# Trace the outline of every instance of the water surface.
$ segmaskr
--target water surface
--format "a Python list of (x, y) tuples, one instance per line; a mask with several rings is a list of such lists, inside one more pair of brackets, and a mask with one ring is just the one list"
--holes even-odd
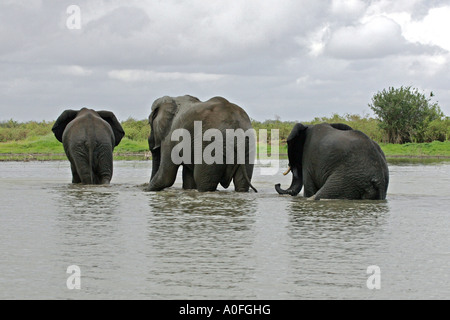
[[(252, 182), (259, 192), (237, 193), (229, 190), (207, 193), (181, 190), (181, 179), (171, 188), (161, 192), (144, 192), (141, 185), (147, 182), (151, 171), (151, 161), (115, 161), (111, 186), (87, 186), (70, 184), (71, 175), (68, 161), (49, 162), (0, 162), (1, 213), (0, 219), (0, 299), (450, 299), (450, 212), (450, 164), (415, 165), (390, 165), (390, 184), (386, 201), (307, 201), (301, 197), (279, 196), (274, 189), (275, 182), (287, 187), (291, 179), (281, 174), (287, 163), (281, 162), (279, 173), (273, 176), (261, 175), (257, 167)], [(68, 290), (66, 268), (75, 264), (81, 269), (81, 289)], [(381, 289), (371, 290), (367, 286), (367, 266), (376, 265), (380, 268)]]

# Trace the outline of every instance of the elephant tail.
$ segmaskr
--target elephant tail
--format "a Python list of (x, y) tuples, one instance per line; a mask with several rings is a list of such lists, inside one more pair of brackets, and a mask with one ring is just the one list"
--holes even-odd
[[(228, 187), (238, 171), (238, 170), (242, 170), (243, 172), (242, 176), (245, 180), (245, 182), (255, 191), (253, 192), (258, 192), (256, 188), (252, 185), (249, 177), (248, 176), (245, 164), (236, 164), (232, 167), (230, 167), (226, 170), (230, 170), (226, 173), (227, 180), (223, 180), (219, 183), (225, 188), (229, 188)], [(241, 183), (243, 182), (242, 180)]]
[(90, 183), (93, 184), (95, 183), (94, 174), (94, 155), (93, 157), (94, 150), (94, 146), (92, 142), (91, 142), (89, 143), (88, 144), (89, 161), (90, 179)]
[(372, 179), (372, 181), (373, 187), (376, 193), (374, 199), (377, 200), (382, 200), (386, 199), (387, 188), (387, 184), (385, 180), (383, 179)]
[(245, 165), (241, 165), (241, 169), (243, 172), (244, 177), (249, 185), (253, 190), (256, 194), (258, 192), (256, 188), (252, 185), (247, 173), (247, 171)]

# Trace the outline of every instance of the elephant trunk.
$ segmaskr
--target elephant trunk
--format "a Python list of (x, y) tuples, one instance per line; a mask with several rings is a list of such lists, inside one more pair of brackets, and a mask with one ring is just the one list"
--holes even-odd
[(282, 189), (280, 185), (281, 184), (276, 184), (275, 187), (276, 191), (280, 194), (288, 194), (292, 196), (296, 196), (301, 190), (303, 186), (302, 175), (299, 169), (295, 166), (293, 166), (292, 168), (291, 166), (292, 176), (292, 181), (290, 187), (286, 190)]
[(160, 166), (161, 156), (160, 148), (156, 148), (152, 150), (151, 149), (152, 155), (152, 170), (151, 177), (150, 181), (151, 181), (159, 169)]

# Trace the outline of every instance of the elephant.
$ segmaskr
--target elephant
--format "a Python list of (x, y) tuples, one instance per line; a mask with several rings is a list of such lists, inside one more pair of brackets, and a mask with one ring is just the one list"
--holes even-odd
[(109, 111), (95, 111), (91, 109), (83, 108), (79, 111), (73, 110), (65, 110), (58, 118), (52, 128), (54, 134), (58, 141), (62, 142), (67, 157), (71, 164), (72, 178), (72, 183), (93, 184), (109, 184), (113, 173), (113, 150), (119, 144), (125, 133), (121, 125), (113, 113)]
[[(251, 143), (246, 133), (254, 131), (247, 113), (239, 106), (230, 102), (222, 97), (214, 97), (204, 102), (193, 96), (185, 95), (186, 96), (173, 97), (165, 96), (155, 100), (152, 106), (149, 121), (151, 131), (148, 141), (150, 150), (152, 154), (152, 170), (149, 184), (144, 190), (149, 191), (160, 191), (173, 185), (176, 179), (178, 168), (182, 165), (182, 189), (195, 189), (201, 192), (215, 191), (220, 183), (221, 187), (228, 188), (233, 179), (235, 192), (248, 192), (250, 187), (256, 192), (258, 192), (251, 184), (254, 163), (252, 163), (250, 148), (256, 145)], [(245, 142), (231, 146), (223, 138), (230, 128), (232, 132), (237, 130), (246, 131)], [(205, 139), (207, 132), (216, 132), (214, 143), (219, 146), (213, 150), (217, 161), (207, 162), (204, 156), (206, 151), (211, 149)], [(183, 138), (186, 148), (178, 152), (176, 137), (180, 134), (184, 134)], [(237, 161), (235, 157), (239, 147), (245, 147), (245, 160)], [(182, 159), (174, 161), (174, 153), (178, 155), (183, 153)], [(199, 134), (204, 137), (199, 140)]]
[(303, 195), (311, 200), (330, 199), (346, 199), (355, 200), (360, 199), (385, 200), (389, 181), (389, 172), (385, 156), (379, 145), (362, 132), (354, 129), (347, 125), (338, 123), (329, 124), (323, 123), (312, 125), (304, 125), (297, 122), (287, 139), (288, 150), (289, 168), (285, 175), (292, 170), (292, 181), (290, 187), (286, 190), (281, 189), (280, 184), (275, 185), (276, 191), (280, 194), (288, 194), (294, 196), (298, 194), (304, 185)]

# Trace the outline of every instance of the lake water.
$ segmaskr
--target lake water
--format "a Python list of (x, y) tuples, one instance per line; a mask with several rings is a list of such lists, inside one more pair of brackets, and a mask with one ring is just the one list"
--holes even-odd
[[(308, 201), (300, 197), (279, 196), (274, 189), (275, 182), (286, 188), (291, 178), (280, 173), (286, 168), (286, 161), (282, 161), (278, 175), (260, 175), (260, 168), (256, 168), (252, 182), (259, 192), (237, 193), (227, 190), (210, 193), (181, 190), (180, 178), (174, 187), (158, 193), (142, 191), (142, 184), (148, 182), (151, 170), (151, 161), (115, 161), (111, 186), (72, 186), (69, 162), (0, 162), (1, 209), (0, 216), (0, 299), (450, 299), (450, 162), (427, 165), (390, 165), (390, 184), (386, 201)], [(67, 285), (68, 278), (78, 274), (67, 273), (67, 267), (77, 265), (80, 271), (80, 289), (70, 290)], [(378, 266), (379, 273), (367, 272), (368, 266)], [(370, 276), (369, 284), (380, 284), (379, 289), (369, 289), (367, 283)]]

